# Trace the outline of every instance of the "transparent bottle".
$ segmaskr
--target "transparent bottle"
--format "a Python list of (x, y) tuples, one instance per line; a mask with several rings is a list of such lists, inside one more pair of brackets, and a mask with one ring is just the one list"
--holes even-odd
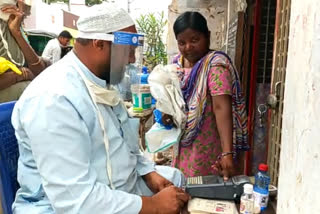
[(253, 191), (255, 203), (260, 205), (261, 209), (261, 211), (265, 210), (267, 208), (269, 195), (269, 190), (270, 178), (267, 173), (268, 169), (268, 165), (264, 164), (260, 164), (258, 168), (259, 171), (256, 173), (255, 178), (255, 182)]
[(243, 214), (253, 214), (254, 205), (253, 190), (253, 185), (251, 184), (245, 184), (244, 187), (244, 191), (241, 197), (240, 202), (240, 213)]

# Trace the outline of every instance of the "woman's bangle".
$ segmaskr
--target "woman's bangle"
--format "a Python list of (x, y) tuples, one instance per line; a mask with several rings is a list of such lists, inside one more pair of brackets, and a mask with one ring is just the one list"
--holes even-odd
[(232, 154), (233, 155), (235, 155), (235, 152), (225, 152), (221, 153), (218, 157), (218, 159), (220, 159), (224, 157)]
[(31, 66), (35, 66), (39, 64), (40, 64), (40, 63), (42, 59), (42, 57), (38, 57), (38, 61), (35, 63), (30, 63), (29, 65)]

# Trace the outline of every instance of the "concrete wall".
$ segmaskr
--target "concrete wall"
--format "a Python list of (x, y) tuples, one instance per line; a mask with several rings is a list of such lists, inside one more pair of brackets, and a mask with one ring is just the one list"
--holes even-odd
[(320, 111), (320, 12), (320, 1), (308, 0), (292, 0), (292, 6), (290, 26), (289, 53), (287, 65), (285, 100), (283, 119), (282, 144), (280, 162), (279, 192), (278, 197), (278, 208), (277, 213), (284, 214), (297, 214), (320, 213)]
[[(208, 24), (209, 29), (211, 32), (211, 49), (221, 50), (225, 44), (228, 15), (228, 0), (214, 0), (216, 1), (208, 0), (173, 0), (169, 7), (168, 18), (168, 25), (167, 48), (168, 56), (169, 60), (178, 53), (178, 50), (175, 37), (173, 30), (173, 26), (174, 22), (178, 16), (182, 13), (186, 11), (197, 11), (206, 17)], [(237, 11), (241, 11), (246, 9), (246, 5), (245, 0), (230, 0), (229, 11), (229, 18), (231, 19), (236, 15)]]
[(168, 29), (167, 46), (167, 50), (169, 59), (178, 53), (178, 51), (175, 36), (173, 30), (173, 26), (174, 22), (179, 15), (184, 12), (189, 10), (198, 11), (207, 18), (208, 25), (211, 32), (211, 48), (218, 49), (222, 47), (225, 34), (226, 19), (227, 11), (227, 0), (205, 1), (201, 4), (197, 4), (197, 8), (192, 7), (192, 4), (187, 4), (187, 1), (183, 0), (173, 0), (171, 5), (169, 6), (168, 21)]

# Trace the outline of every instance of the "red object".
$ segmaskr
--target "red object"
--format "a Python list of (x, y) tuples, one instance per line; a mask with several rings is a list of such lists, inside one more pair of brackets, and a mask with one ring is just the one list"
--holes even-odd
[(257, 168), (261, 171), (265, 171), (264, 172), (268, 171), (268, 165), (266, 164), (262, 164), (264, 163), (258, 165), (260, 166)]
[(254, 117), (255, 110), (256, 88), (256, 80), (257, 72), (258, 56), (259, 42), (260, 32), (261, 10), (261, 0), (256, 0), (255, 6), (254, 23), (254, 33), (253, 37), (252, 54), (251, 63), (250, 84), (249, 100), (248, 113), (248, 136), (249, 134), (248, 140), (251, 150), (247, 152), (246, 153), (245, 170), (245, 174), (248, 175), (251, 173), (251, 164), (253, 143)]

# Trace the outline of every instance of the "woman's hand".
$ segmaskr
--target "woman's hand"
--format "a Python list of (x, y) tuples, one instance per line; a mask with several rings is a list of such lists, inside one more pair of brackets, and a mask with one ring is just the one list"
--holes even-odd
[(173, 118), (172, 116), (168, 114), (162, 113), (162, 123), (166, 126), (174, 125)]
[(227, 155), (220, 158), (216, 161), (215, 165), (212, 166), (214, 170), (218, 171), (221, 176), (223, 176), (223, 177), (225, 181), (229, 179), (231, 177), (235, 175), (235, 170), (233, 162), (233, 157), (230, 153), (230, 155)]
[(18, 0), (18, 7), (17, 7), (13, 5), (6, 6), (1, 9), (4, 13), (10, 14), (10, 16), (8, 22), (8, 26), (11, 33), (15, 36), (21, 33), (20, 29), (24, 16), (23, 8), (24, 6), (24, 2), (20, 0)]

